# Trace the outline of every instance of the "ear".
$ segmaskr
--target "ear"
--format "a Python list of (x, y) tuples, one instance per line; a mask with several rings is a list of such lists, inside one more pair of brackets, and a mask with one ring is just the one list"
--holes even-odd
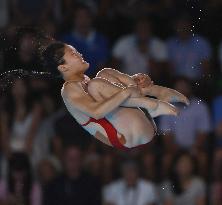
[(67, 66), (63, 64), (64, 65), (60, 65), (59, 64), (58, 69), (60, 72), (64, 72), (68, 71), (68, 67)]

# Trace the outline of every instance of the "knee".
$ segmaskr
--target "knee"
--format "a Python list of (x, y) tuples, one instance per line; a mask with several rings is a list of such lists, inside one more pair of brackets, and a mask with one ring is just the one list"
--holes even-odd
[(106, 77), (108, 74), (109, 76), (112, 69), (110, 68), (105, 68), (103, 69), (102, 70), (98, 72), (97, 77)]

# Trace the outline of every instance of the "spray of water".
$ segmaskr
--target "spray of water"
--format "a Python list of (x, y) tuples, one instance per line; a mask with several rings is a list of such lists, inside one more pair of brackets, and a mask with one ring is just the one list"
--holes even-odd
[(16, 78), (26, 78), (24, 77), (37, 79), (39, 78), (42, 79), (48, 79), (52, 80), (58, 77), (49, 72), (41, 72), (32, 70), (32, 71), (20, 69), (16, 69), (14, 70), (10, 70), (0, 74), (0, 87), (1, 91), (5, 91), (9, 86), (11, 86)]

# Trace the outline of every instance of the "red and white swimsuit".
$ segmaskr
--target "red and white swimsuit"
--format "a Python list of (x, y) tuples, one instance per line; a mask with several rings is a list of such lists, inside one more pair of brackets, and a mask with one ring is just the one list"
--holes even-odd
[(82, 124), (83, 127), (86, 126), (92, 122), (95, 123), (99, 124), (102, 128), (103, 127), (107, 135), (109, 140), (113, 147), (126, 151), (127, 151), (131, 149), (142, 147), (143, 147), (147, 144), (142, 144), (132, 148), (127, 147), (122, 144), (119, 140), (117, 133), (117, 131), (113, 125), (105, 118), (99, 119), (97, 120), (93, 118), (90, 118), (87, 123)]
[(113, 147), (115, 147), (119, 149), (126, 150), (130, 149), (129, 148), (124, 146), (119, 140), (117, 135), (117, 131), (111, 123), (105, 118), (99, 119), (97, 120), (93, 118), (89, 118), (88, 122), (87, 122), (81, 125), (84, 126), (82, 127), (86, 126), (92, 122), (95, 123), (99, 124), (102, 128), (103, 127), (107, 135), (109, 140)]

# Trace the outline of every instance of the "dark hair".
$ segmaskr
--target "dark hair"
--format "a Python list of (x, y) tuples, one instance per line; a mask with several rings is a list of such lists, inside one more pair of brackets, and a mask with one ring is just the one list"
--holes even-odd
[(65, 43), (57, 41), (51, 43), (43, 50), (42, 55), (42, 60), (44, 68), (51, 73), (57, 76), (61, 75), (57, 68), (60, 64), (61, 65), (65, 63), (65, 61), (63, 57), (64, 55)]
[(185, 156), (189, 158), (191, 160), (193, 168), (192, 173), (192, 175), (196, 175), (198, 167), (197, 169), (198, 164), (195, 157), (192, 155), (186, 150), (182, 150), (178, 152), (173, 160), (171, 167), (170, 174), (170, 178), (171, 184), (173, 188), (173, 192), (177, 195), (180, 195), (184, 191), (182, 187), (181, 183), (179, 179), (178, 173), (176, 172), (175, 168), (177, 164), (180, 160), (181, 158)]
[(24, 203), (25, 205), (29, 205), (30, 203), (30, 193), (32, 189), (32, 184), (31, 165), (28, 156), (24, 153), (17, 152), (12, 154), (9, 160), (9, 164), (7, 177), (8, 191), (13, 194), (15, 193), (15, 182), (13, 178), (13, 172), (18, 171), (22, 171), (26, 173), (25, 178), (23, 184), (23, 188), (22, 192)]

